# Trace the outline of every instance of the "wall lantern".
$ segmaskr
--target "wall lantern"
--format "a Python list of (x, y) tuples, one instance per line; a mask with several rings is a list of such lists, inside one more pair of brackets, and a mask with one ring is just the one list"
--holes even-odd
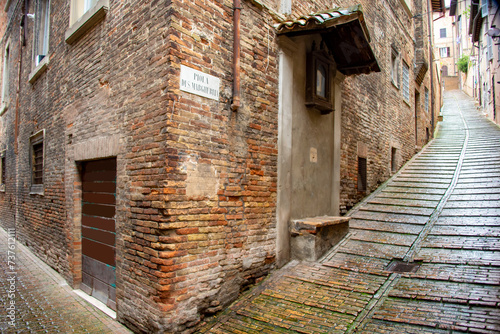
[(315, 50), (315, 44), (313, 41), (312, 50), (307, 56), (306, 92), (306, 106), (308, 107), (315, 108), (321, 112), (321, 114), (328, 114), (333, 111), (333, 104), (331, 94), (331, 85), (332, 77), (335, 73), (336, 67), (331, 55), (329, 53), (324, 47), (323, 42), (321, 44), (319, 50)]
[(500, 29), (494, 26), (492, 26), (492, 27), (488, 29), (487, 33), (490, 37), (495, 38), (496, 38), (500, 37)]

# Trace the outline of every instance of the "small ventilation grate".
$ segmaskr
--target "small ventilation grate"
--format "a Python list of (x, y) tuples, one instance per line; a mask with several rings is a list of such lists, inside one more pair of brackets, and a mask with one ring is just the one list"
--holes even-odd
[(421, 264), (421, 262), (406, 262), (402, 260), (395, 259), (387, 266), (386, 270), (391, 272), (398, 273), (416, 273), (418, 270)]

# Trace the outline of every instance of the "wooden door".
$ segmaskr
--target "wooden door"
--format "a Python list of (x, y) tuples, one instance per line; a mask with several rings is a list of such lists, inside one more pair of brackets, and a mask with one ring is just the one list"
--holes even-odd
[(115, 270), (116, 264), (115, 243), (116, 237), (115, 228), (116, 184), (116, 159), (109, 159), (84, 162), (82, 167), (82, 290), (106, 304), (111, 308), (116, 310), (115, 296), (116, 280)]

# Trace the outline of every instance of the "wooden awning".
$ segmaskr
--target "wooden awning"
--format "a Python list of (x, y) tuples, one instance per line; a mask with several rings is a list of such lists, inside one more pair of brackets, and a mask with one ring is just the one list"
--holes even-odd
[(446, 9), (445, 5), (444, 0), (431, 0), (431, 5), (433, 13), (434, 12), (438, 12), (445, 13)]
[(339, 71), (345, 75), (366, 74), (373, 72), (380, 72), (380, 68), (370, 45), (370, 37), (364, 19), (361, 5), (357, 5), (346, 9), (336, 8), (303, 16), (295, 20), (288, 20), (275, 25), (278, 35), (285, 35), (291, 37), (295, 36), (317, 34), (321, 35), (326, 45), (333, 55)]

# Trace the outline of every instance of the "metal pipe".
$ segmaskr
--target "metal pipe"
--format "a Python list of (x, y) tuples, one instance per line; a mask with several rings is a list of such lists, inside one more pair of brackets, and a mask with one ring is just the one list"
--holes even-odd
[(240, 18), (241, 4), (240, 0), (233, 0), (233, 11), (234, 9), (233, 18), (234, 31), (233, 48), (233, 95), (231, 107), (232, 111), (237, 111), (241, 105), (240, 98), (240, 53), (241, 49), (240, 40)]
[[(18, 53), (19, 51), (18, 60), (18, 76), (17, 81), (15, 113), (14, 136), (14, 151), (17, 156), (18, 153), (18, 147), (19, 125), (19, 118), (20, 100), (20, 96), (22, 73), (22, 51), (24, 43), (24, 37), (26, 22), (25, 18), (25, 14), (28, 10), (26, 6), (24, 9), (25, 12), (21, 21), (19, 33), (19, 42)], [(26, 5), (29, 2), (25, 1)]]
[[(430, 105), (431, 111), (431, 122), (432, 136), (434, 139), (435, 125), (435, 103), (434, 98), (435, 100), (434, 91), (434, 77), (433, 69), (434, 65), (433, 52), (433, 41), (432, 34), (433, 34), (431, 22), (432, 18), (431, 7), (432, 6), (429, 0), (427, 2), (428, 25), (429, 47), (430, 79), (430, 97), (431, 107)], [(442, 85), (438, 85), (439, 88)], [(442, 94), (442, 89), (440, 94)]]

